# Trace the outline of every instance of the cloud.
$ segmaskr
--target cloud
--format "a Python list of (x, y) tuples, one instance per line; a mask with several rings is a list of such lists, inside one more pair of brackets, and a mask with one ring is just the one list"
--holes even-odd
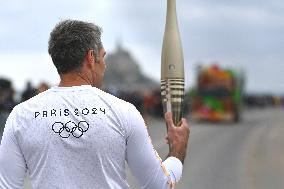
[(87, 19), (87, 13), (91, 12), (92, 8), (89, 4), (92, 4), (91, 1), (86, 1), (84, 4), (79, 1), (70, 1), (66, 0), (56, 1), (44, 1), (28, 0), (24, 1), (18, 0), (12, 0), (10, 1), (1, 1), (0, 8), (0, 22), (1, 26), (0, 39), (0, 53), (25, 52), (46, 52), (49, 33), (56, 23), (63, 19), (71, 18), (74, 19)]
[(202, 6), (198, 5), (190, 6), (190, 4), (184, 7), (180, 13), (181, 17), (185, 22), (192, 23), (200, 22), (208, 24), (211, 26), (212, 24), (217, 25), (222, 25), (228, 21), (233, 23), (239, 25), (254, 27), (258, 27), (275, 26), (275, 24), (282, 25), (284, 24), (279, 21), (283, 20), (283, 13), (275, 12), (274, 9), (270, 9), (266, 7), (251, 6), (245, 5), (247, 6), (235, 6), (223, 4), (224, 5), (214, 5)]
[(32, 53), (29, 54), (25, 53), (23, 54), (19, 54), (16, 56), (13, 54), (5, 54), (0, 56), (0, 64), (2, 69), (0, 69), (0, 77), (4, 77), (13, 80), (14, 86), (17, 90), (23, 90), (27, 81), (31, 81), (34, 85), (38, 85), (41, 82), (47, 82), (52, 85), (58, 84), (59, 77), (50, 57), (46, 54)]

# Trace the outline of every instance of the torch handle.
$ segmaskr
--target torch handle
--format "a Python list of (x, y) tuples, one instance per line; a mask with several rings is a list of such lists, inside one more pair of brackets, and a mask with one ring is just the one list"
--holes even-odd
[(182, 117), (183, 104), (184, 96), (184, 79), (164, 79), (166, 80), (161, 80), (161, 92), (162, 102), (164, 113), (168, 112), (172, 112), (173, 121), (176, 126), (177, 126)]

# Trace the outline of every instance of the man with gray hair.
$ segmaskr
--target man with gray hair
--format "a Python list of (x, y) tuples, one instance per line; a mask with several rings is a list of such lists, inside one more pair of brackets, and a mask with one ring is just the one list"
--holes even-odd
[(160, 189), (165, 188), (173, 188), (175, 183), (180, 179), (189, 136), (189, 129), (185, 119), (181, 120), (180, 127), (174, 126), (170, 113), (166, 113), (165, 118), (168, 129), (167, 139), (170, 145), (170, 151), (168, 157), (163, 163), (152, 146), (143, 118), (133, 105), (100, 90), (106, 66), (104, 60), (106, 54), (101, 41), (101, 29), (94, 24), (75, 20), (65, 20), (56, 25), (50, 35), (48, 51), (60, 76), (60, 81), (59, 85), (51, 88), (16, 106), (11, 113), (6, 123), (0, 149), (0, 189), (22, 189), (26, 170), (30, 175), (32, 189), (48, 189), (52, 188), (69, 189), (89, 189), (94, 188), (105, 189), (109, 188), (116, 189), (124, 189), (129, 188), (125, 174), (125, 162), (127, 162), (132, 172), (142, 188)]

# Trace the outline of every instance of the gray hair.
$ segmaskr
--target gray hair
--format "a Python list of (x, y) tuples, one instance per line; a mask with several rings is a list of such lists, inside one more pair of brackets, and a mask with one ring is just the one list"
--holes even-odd
[(59, 74), (64, 74), (76, 70), (80, 69), (83, 61), (86, 54), (89, 50), (94, 50), (95, 54), (96, 63), (99, 58), (99, 51), (103, 46), (101, 40), (101, 35), (102, 31), (100, 27), (92, 23), (85, 22), (76, 20), (65, 20), (57, 24), (50, 34), (48, 45), (48, 51), (57, 70)]

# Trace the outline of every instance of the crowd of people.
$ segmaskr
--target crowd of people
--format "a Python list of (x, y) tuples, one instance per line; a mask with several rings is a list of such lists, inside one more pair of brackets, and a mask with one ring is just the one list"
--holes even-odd
[(14, 107), (17, 104), (27, 100), (36, 95), (48, 89), (49, 85), (48, 84), (44, 82), (40, 83), (37, 87), (34, 87), (30, 81), (28, 81), (24, 90), (20, 95), (19, 98), (16, 98), (16, 92), (13, 86), (13, 82), (8, 79), (2, 78), (0, 78), (0, 127), (3, 127), (8, 116)]
[(284, 96), (277, 96), (269, 94), (248, 94), (244, 96), (244, 104), (249, 108), (258, 108), (275, 107), (284, 106)]
[(132, 92), (126, 91), (117, 91), (114, 93), (106, 88), (105, 92), (106, 91), (117, 97), (133, 104), (142, 114), (143, 115), (150, 115), (156, 117), (161, 117), (163, 116), (163, 112), (162, 108), (160, 91), (159, 89), (151, 91), (142, 90), (140, 91), (130, 91)]

